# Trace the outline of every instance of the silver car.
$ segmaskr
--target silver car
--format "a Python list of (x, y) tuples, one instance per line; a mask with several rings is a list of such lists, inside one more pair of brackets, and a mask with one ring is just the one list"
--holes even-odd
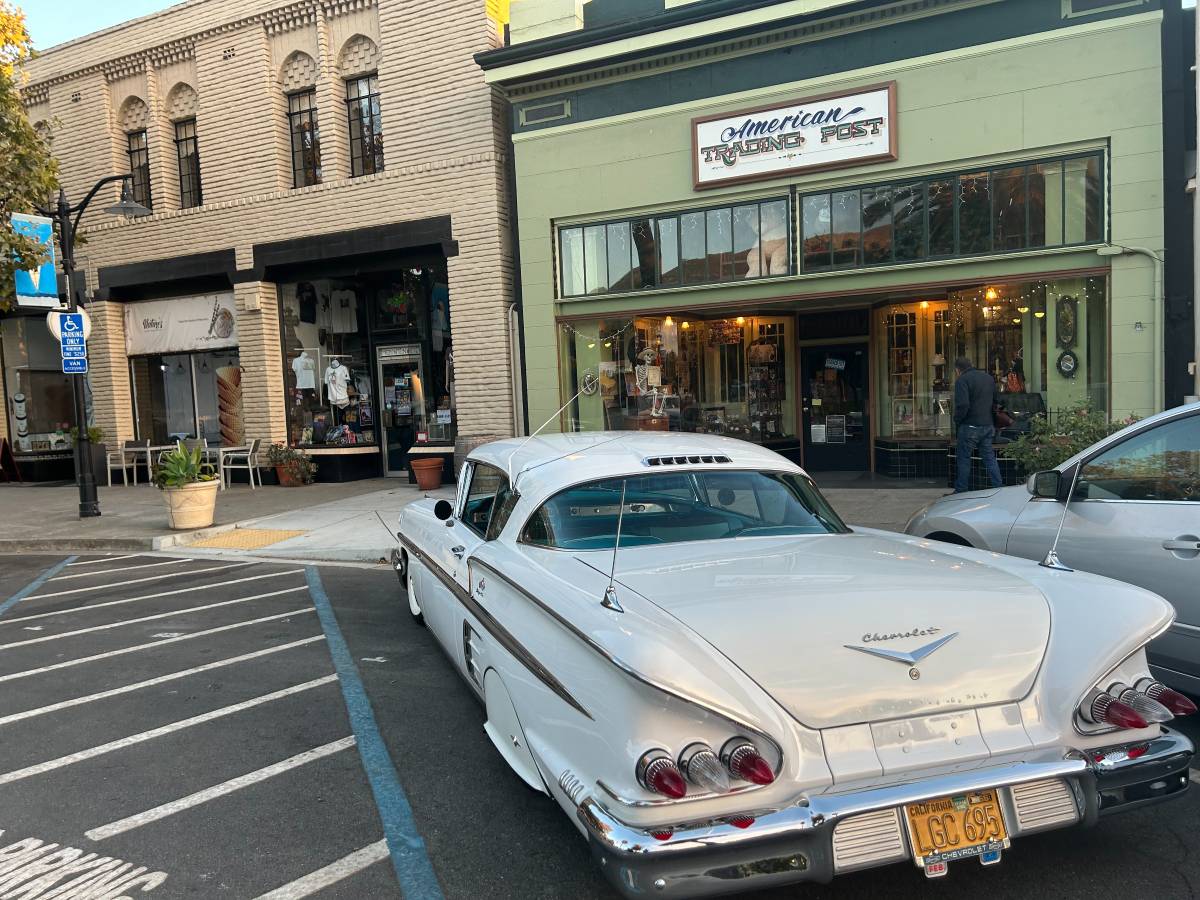
[(1037, 560), (1044, 560), (1062, 523), (1056, 554), (1065, 566), (1104, 575), (1152, 590), (1172, 602), (1177, 612), (1177, 623), (1150, 645), (1150, 661), (1158, 678), (1179, 689), (1200, 695), (1200, 404), (1188, 404), (1142, 420), (1098, 443), (1051, 470), (1031, 475), (1026, 485), (949, 495), (933, 502), (915, 514), (904, 529), (911, 534)]

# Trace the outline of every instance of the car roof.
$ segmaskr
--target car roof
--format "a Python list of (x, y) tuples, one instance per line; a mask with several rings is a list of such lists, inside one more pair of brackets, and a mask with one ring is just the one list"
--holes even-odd
[[(675, 432), (611, 431), (551, 434), (528, 438), (505, 439), (480, 446), (469, 454), (470, 460), (491, 465), (507, 473), (521, 494), (530, 497), (548, 496), (568, 486), (591, 480), (669, 470), (646, 462), (648, 458), (689, 457), (686, 468), (743, 468), (799, 471), (798, 467), (774, 452), (751, 443), (717, 435)], [(704, 462), (699, 457), (725, 457), (729, 462)]]

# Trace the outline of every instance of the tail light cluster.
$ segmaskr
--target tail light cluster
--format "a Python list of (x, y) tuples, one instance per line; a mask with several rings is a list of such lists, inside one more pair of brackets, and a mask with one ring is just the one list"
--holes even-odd
[(672, 799), (680, 799), (686, 795), (689, 785), (706, 792), (725, 793), (731, 790), (735, 780), (766, 786), (774, 781), (775, 776), (771, 766), (749, 739), (742, 737), (735, 737), (726, 742), (718, 753), (706, 744), (698, 742), (688, 745), (676, 759), (664, 749), (655, 749), (643, 754), (636, 767), (636, 778), (645, 789)]
[(1084, 700), (1079, 709), (1080, 716), (1087, 722), (1098, 725), (1107, 725), (1124, 729), (1140, 729), (1150, 725), (1169, 721), (1177, 716), (1185, 716), (1197, 712), (1197, 706), (1184, 695), (1149, 677), (1138, 680), (1135, 688), (1119, 682), (1110, 685), (1106, 691), (1094, 690)]

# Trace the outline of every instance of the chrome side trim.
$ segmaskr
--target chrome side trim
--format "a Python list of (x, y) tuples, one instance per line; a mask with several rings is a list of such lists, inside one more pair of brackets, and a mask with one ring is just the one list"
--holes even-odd
[(721, 795), (710, 791), (694, 792), (689, 789), (689, 793), (682, 798), (674, 799), (660, 796), (652, 799), (634, 799), (622, 796), (602, 780), (598, 779), (596, 783), (598, 787), (614, 800), (627, 807), (638, 808), (673, 807), (693, 801), (697, 801), (743, 794), (762, 789), (763, 785), (751, 784), (737, 785)]
[(565, 702), (590, 720), (594, 720), (592, 716), (551, 672), (544, 667), (538, 659), (430, 557), (408, 538), (401, 536), (401, 541), (415, 559), (425, 564), (427, 568), (481, 624), (498, 643), (502, 646), (522, 665)]
[(780, 761), (775, 772), (777, 776), (781, 770), (783, 756), (782, 747), (763, 729), (750, 724), (733, 712), (716, 706), (708, 701), (703, 701), (661, 684), (644, 675), (613, 654), (576, 626), (524, 588), (483, 560), (473, 559), (472, 563), (487, 571), (508, 585), (544, 612), (596, 654), (631, 678), (674, 699), (697, 707), (728, 722), (740, 729), (746, 730), (768, 742), (775, 751)]

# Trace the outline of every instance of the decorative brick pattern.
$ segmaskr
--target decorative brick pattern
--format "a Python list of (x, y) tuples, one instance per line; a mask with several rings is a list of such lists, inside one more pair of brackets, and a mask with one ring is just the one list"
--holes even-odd
[(369, 38), (360, 34), (350, 38), (342, 48), (339, 61), (339, 70), (342, 77), (347, 78), (354, 76), (377, 71), (379, 66), (380, 54), (378, 46)]
[(149, 110), (146, 102), (139, 97), (130, 96), (122, 104), (119, 117), (120, 128), (126, 132), (133, 132), (145, 129), (149, 121)]
[(106, 442), (111, 448), (135, 437), (129, 371), (125, 345), (124, 304), (119, 302), (93, 302), (87, 304), (92, 323), (92, 333), (88, 341), (89, 381), (92, 393), (95, 422), (104, 432)]
[(282, 89), (286, 93), (309, 88), (315, 86), (318, 75), (318, 69), (316, 61), (308, 54), (301, 51), (295, 51), (287, 57), (281, 68), (280, 77)]
[(239, 348), (239, 364), (242, 370), (243, 421), (246, 441), (261, 438), (265, 443), (286, 442), (285, 401), (282, 354), (279, 328), (280, 314), (277, 286), (266, 282), (246, 282), (235, 286)]
[(197, 92), (190, 85), (181, 82), (172, 88), (167, 99), (166, 112), (171, 121), (195, 117), (197, 112), (199, 101)]

